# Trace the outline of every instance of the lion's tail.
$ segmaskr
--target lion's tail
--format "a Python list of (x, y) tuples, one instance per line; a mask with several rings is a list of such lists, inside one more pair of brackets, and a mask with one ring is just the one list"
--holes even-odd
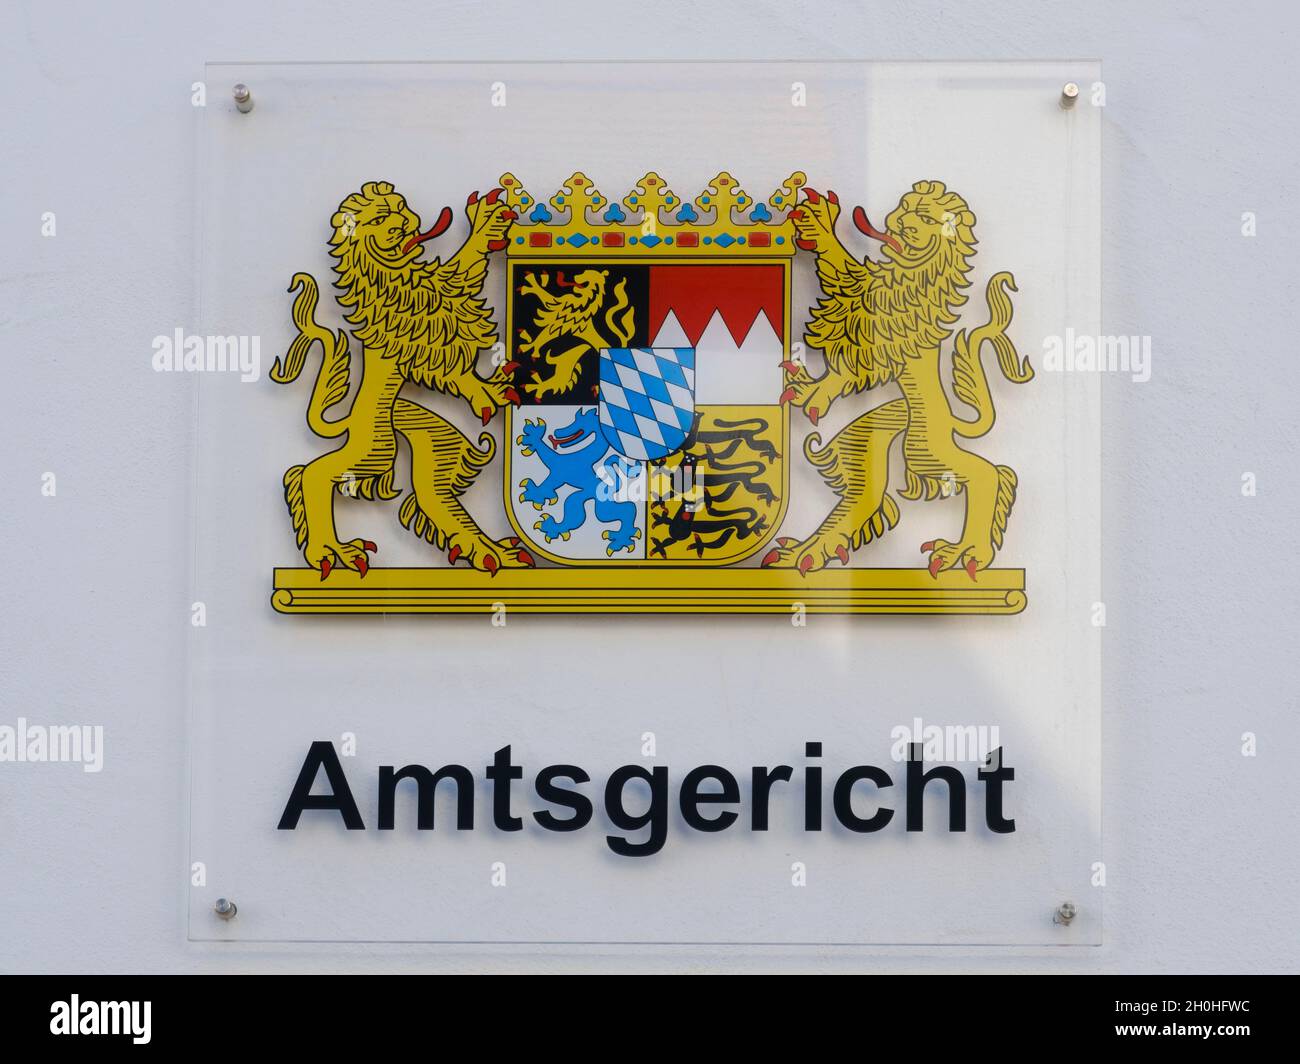
[[(626, 293), (626, 278), (622, 278), (615, 287), (615, 301), (605, 315), (605, 323), (607, 328), (625, 344), (630, 340), (634, 330), (634, 308), (629, 305), (629, 300)], [(620, 311), (624, 312), (619, 316)]]
[(995, 411), (980, 355), (982, 344), (988, 342), (993, 345), (1001, 371), (1008, 381), (1023, 383), (1033, 379), (1034, 372), (1027, 359), (1022, 359), (1005, 331), (1013, 317), (1012, 303), (1006, 290), (1017, 291), (1012, 274), (1002, 271), (990, 278), (986, 290), (986, 299), (990, 315), (990, 321), (968, 333), (963, 329), (954, 336), (953, 373), (953, 388), (958, 397), (977, 411), (977, 417), (973, 422), (955, 418), (954, 432), (965, 438), (981, 437), (990, 430), (995, 420)]
[(707, 512), (712, 516), (726, 519), (735, 518), (740, 518), (747, 523), (754, 523), (760, 516), (757, 510), (749, 506), (725, 509), (720, 507), (716, 508), (707, 508)]
[(292, 317), (298, 333), (283, 359), (277, 359), (269, 374), (278, 384), (296, 381), (303, 370), (307, 354), (313, 343), (320, 342), (324, 355), (307, 409), (307, 421), (313, 432), (324, 438), (334, 438), (346, 432), (347, 418), (326, 422), (323, 413), (348, 394), (350, 357), (348, 333), (341, 329), (336, 334), (318, 324), (313, 315), (319, 299), (317, 283), (311, 275), (301, 272), (294, 275), (288, 292), (300, 289), (292, 304)]

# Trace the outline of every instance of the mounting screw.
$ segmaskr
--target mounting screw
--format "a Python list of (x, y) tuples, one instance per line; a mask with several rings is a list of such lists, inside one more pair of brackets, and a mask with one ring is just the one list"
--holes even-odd
[(1053, 922), (1059, 925), (1068, 926), (1077, 915), (1078, 910), (1075, 904), (1071, 901), (1065, 901), (1056, 910), (1053, 918)]
[(1077, 100), (1079, 93), (1079, 87), (1075, 82), (1071, 82), (1064, 85), (1061, 93), (1059, 102), (1062, 109), (1068, 109), (1073, 108)]
[(225, 898), (219, 898), (215, 904), (214, 911), (219, 918), (226, 921), (233, 919), (237, 914), (237, 906), (231, 901)]
[(245, 84), (239, 83), (233, 87), (232, 94), (238, 111), (245, 114), (252, 111), (254, 105), (251, 92)]

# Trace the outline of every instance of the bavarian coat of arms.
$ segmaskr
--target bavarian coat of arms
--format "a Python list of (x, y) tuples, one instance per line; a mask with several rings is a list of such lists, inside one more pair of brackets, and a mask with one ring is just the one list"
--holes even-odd
[[(322, 355), (306, 414), (313, 433), (338, 445), (287, 470), (282, 481), (291, 530), (306, 567), (277, 569), (273, 604), (282, 612), (470, 612), (502, 607), (535, 612), (735, 612), (1016, 613), (1025, 607), (1024, 572), (992, 565), (1004, 544), (1018, 483), (1015, 471), (961, 446), (993, 428), (994, 408), (982, 357), (987, 350), (1009, 382), (1034, 376), (1011, 339), (1013, 276), (996, 272), (984, 287), (985, 316), (972, 329), (960, 326), (975, 255), (975, 215), (963, 198), (935, 179), (915, 182), (876, 229), (860, 206), (850, 216), (865, 256), (847, 250), (837, 195), (815, 191), (797, 171), (765, 199), (753, 199), (725, 172), (692, 200), (682, 200), (652, 171), (618, 202), (606, 199), (583, 173), (574, 173), (548, 201), (537, 200), (509, 173), (487, 195), (470, 195), (460, 245), (445, 260), (428, 256), (429, 243), (455, 224), (447, 207), (429, 228), (391, 182), (371, 181), (344, 196), (326, 229), (342, 326), (319, 323), (319, 282), (300, 272), (290, 286), (295, 337), (271, 374), (282, 385), (297, 381), (316, 346)], [(950, 540), (927, 534), (915, 568), (872, 567), (870, 546), (904, 519), (900, 504), (956, 495), (964, 499), (964, 520)], [(375, 559), (384, 518), (355, 536), (337, 527), (334, 502), (337, 493), (393, 504), (398, 523), (429, 544), (428, 568), (383, 568)], [(790, 505), (793, 464), (810, 464), (837, 500), (813, 520), (797, 523)], [(463, 495), (484, 476), (498, 482), (509, 535), (490, 535)], [(818, 425), (836, 401), (889, 386), (890, 395), (825, 440)], [(474, 439), (419, 399), (422, 388), (463, 400), (485, 428)], [(804, 314), (791, 306), (795, 270), (812, 270), (822, 294)], [(397, 484), (395, 465), (401, 447), (410, 450), (410, 484)], [(901, 458), (901, 479), (891, 484), (891, 455)]]

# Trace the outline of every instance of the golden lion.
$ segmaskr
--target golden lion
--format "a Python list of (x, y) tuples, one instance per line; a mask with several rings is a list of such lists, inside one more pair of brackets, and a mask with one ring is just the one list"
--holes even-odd
[(953, 413), (940, 379), (940, 349), (959, 319), (955, 309), (965, 303), (975, 244), (975, 217), (963, 199), (937, 181), (920, 181), (888, 216), (884, 233), (873, 229), (859, 206), (853, 216), (860, 231), (884, 244), (884, 262), (856, 261), (844, 248), (833, 230), (840, 211), (836, 196), (805, 189), (806, 200), (792, 213), (801, 249), (815, 252), (823, 291), (805, 340), (825, 353), (826, 374), (814, 380), (800, 364), (785, 363), (790, 385), (781, 398), (804, 410), (814, 425), (836, 399), (894, 380), (904, 393), (857, 418), (824, 446), (815, 432), (806, 439), (803, 452), (841, 499), (816, 531), (804, 541), (783, 538), (762, 564), (792, 566), (803, 572), (820, 569), (836, 558), (847, 565), (850, 553), (896, 525), (900, 510), (886, 491), (890, 445), (902, 433), (907, 485), (899, 494), (907, 500), (966, 492), (965, 526), (957, 543), (938, 539), (923, 544), (932, 576), (946, 568), (964, 567), (970, 577), (991, 564), (1002, 542), (1018, 484), (1015, 471), (964, 450), (956, 440), (983, 437), (994, 425), (995, 409), (980, 358), (981, 345), (991, 343), (1005, 378), (1021, 384), (1034, 375), (1005, 333), (1013, 314), (1007, 290), (1016, 291), (1012, 274), (1000, 271), (986, 285), (989, 323), (953, 337), (953, 392), (977, 413), (973, 421)]
[[(567, 337), (578, 341), (564, 350), (546, 355), (544, 360), (555, 369), (545, 379), (534, 369), (531, 382), (524, 389), (540, 401), (546, 394), (567, 392), (577, 381), (580, 358), (588, 351), (617, 345), (606, 340), (597, 328), (595, 318), (604, 305), (608, 270), (584, 269), (571, 282), (565, 280), (562, 273), (556, 273), (559, 287), (569, 287), (573, 290), (558, 296), (547, 291), (550, 277), (543, 271), (540, 283), (531, 271), (526, 274), (519, 293), (537, 298), (541, 306), (534, 319), (535, 334), (519, 328), (520, 340), (519, 353), (537, 359), (550, 342)], [(626, 344), (633, 333), (634, 308), (629, 307), (624, 278), (615, 285), (615, 301), (605, 315), (605, 325), (621, 344)]]
[(510, 386), (514, 364), (503, 365), (487, 380), (474, 372), (479, 353), (497, 341), (491, 313), (480, 297), (490, 253), (505, 247), (507, 231), (516, 217), (494, 190), (481, 200), (474, 193), (466, 205), (472, 232), (448, 262), (422, 261), (422, 243), (443, 233), (451, 223), (451, 210), (445, 207), (433, 228), (421, 234), (420, 220), (389, 182), (369, 182), (343, 200), (332, 218), (331, 253), (345, 319), (363, 348), (362, 378), (348, 414), (330, 421), (323, 415), (349, 393), (349, 332), (334, 333), (314, 321), (319, 286), (309, 273), (296, 273), (288, 291), (298, 291), (291, 311), (299, 333), (269, 375), (280, 384), (298, 379), (311, 345), (319, 342), (325, 354), (308, 404), (307, 421), (314, 433), (328, 439), (347, 436), (338, 449), (285, 472), (284, 489), (298, 544), (306, 561), (326, 578), (335, 567), (352, 567), (364, 576), (376, 544), (365, 539), (340, 540), (334, 524), (333, 491), (369, 498), (394, 499), (393, 479), (398, 433), (411, 448), (413, 489), (398, 513), (404, 526), (473, 567), (494, 573), (501, 566), (533, 565), (533, 558), (513, 539), (499, 543), (484, 536), (459, 499), (495, 451), (491, 435), (481, 435), (477, 447), (444, 418), (399, 394), (409, 382), (463, 398), (486, 425), (497, 408), (520, 399)]

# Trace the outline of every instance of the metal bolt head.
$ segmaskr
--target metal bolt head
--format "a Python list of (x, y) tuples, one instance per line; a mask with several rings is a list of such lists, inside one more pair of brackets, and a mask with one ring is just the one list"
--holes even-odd
[(225, 898), (219, 898), (215, 904), (214, 911), (219, 918), (228, 921), (234, 918), (237, 913), (237, 906), (231, 901)]
[(1071, 82), (1064, 85), (1060, 97), (1060, 106), (1064, 109), (1072, 108), (1076, 103), (1079, 93), (1079, 87), (1075, 82)]
[(251, 92), (245, 84), (239, 83), (233, 87), (232, 93), (237, 109), (242, 113), (250, 113), (254, 106)]
[(1053, 922), (1060, 925), (1068, 926), (1077, 915), (1078, 911), (1077, 906), (1072, 901), (1064, 901), (1057, 909), (1054, 915)]

